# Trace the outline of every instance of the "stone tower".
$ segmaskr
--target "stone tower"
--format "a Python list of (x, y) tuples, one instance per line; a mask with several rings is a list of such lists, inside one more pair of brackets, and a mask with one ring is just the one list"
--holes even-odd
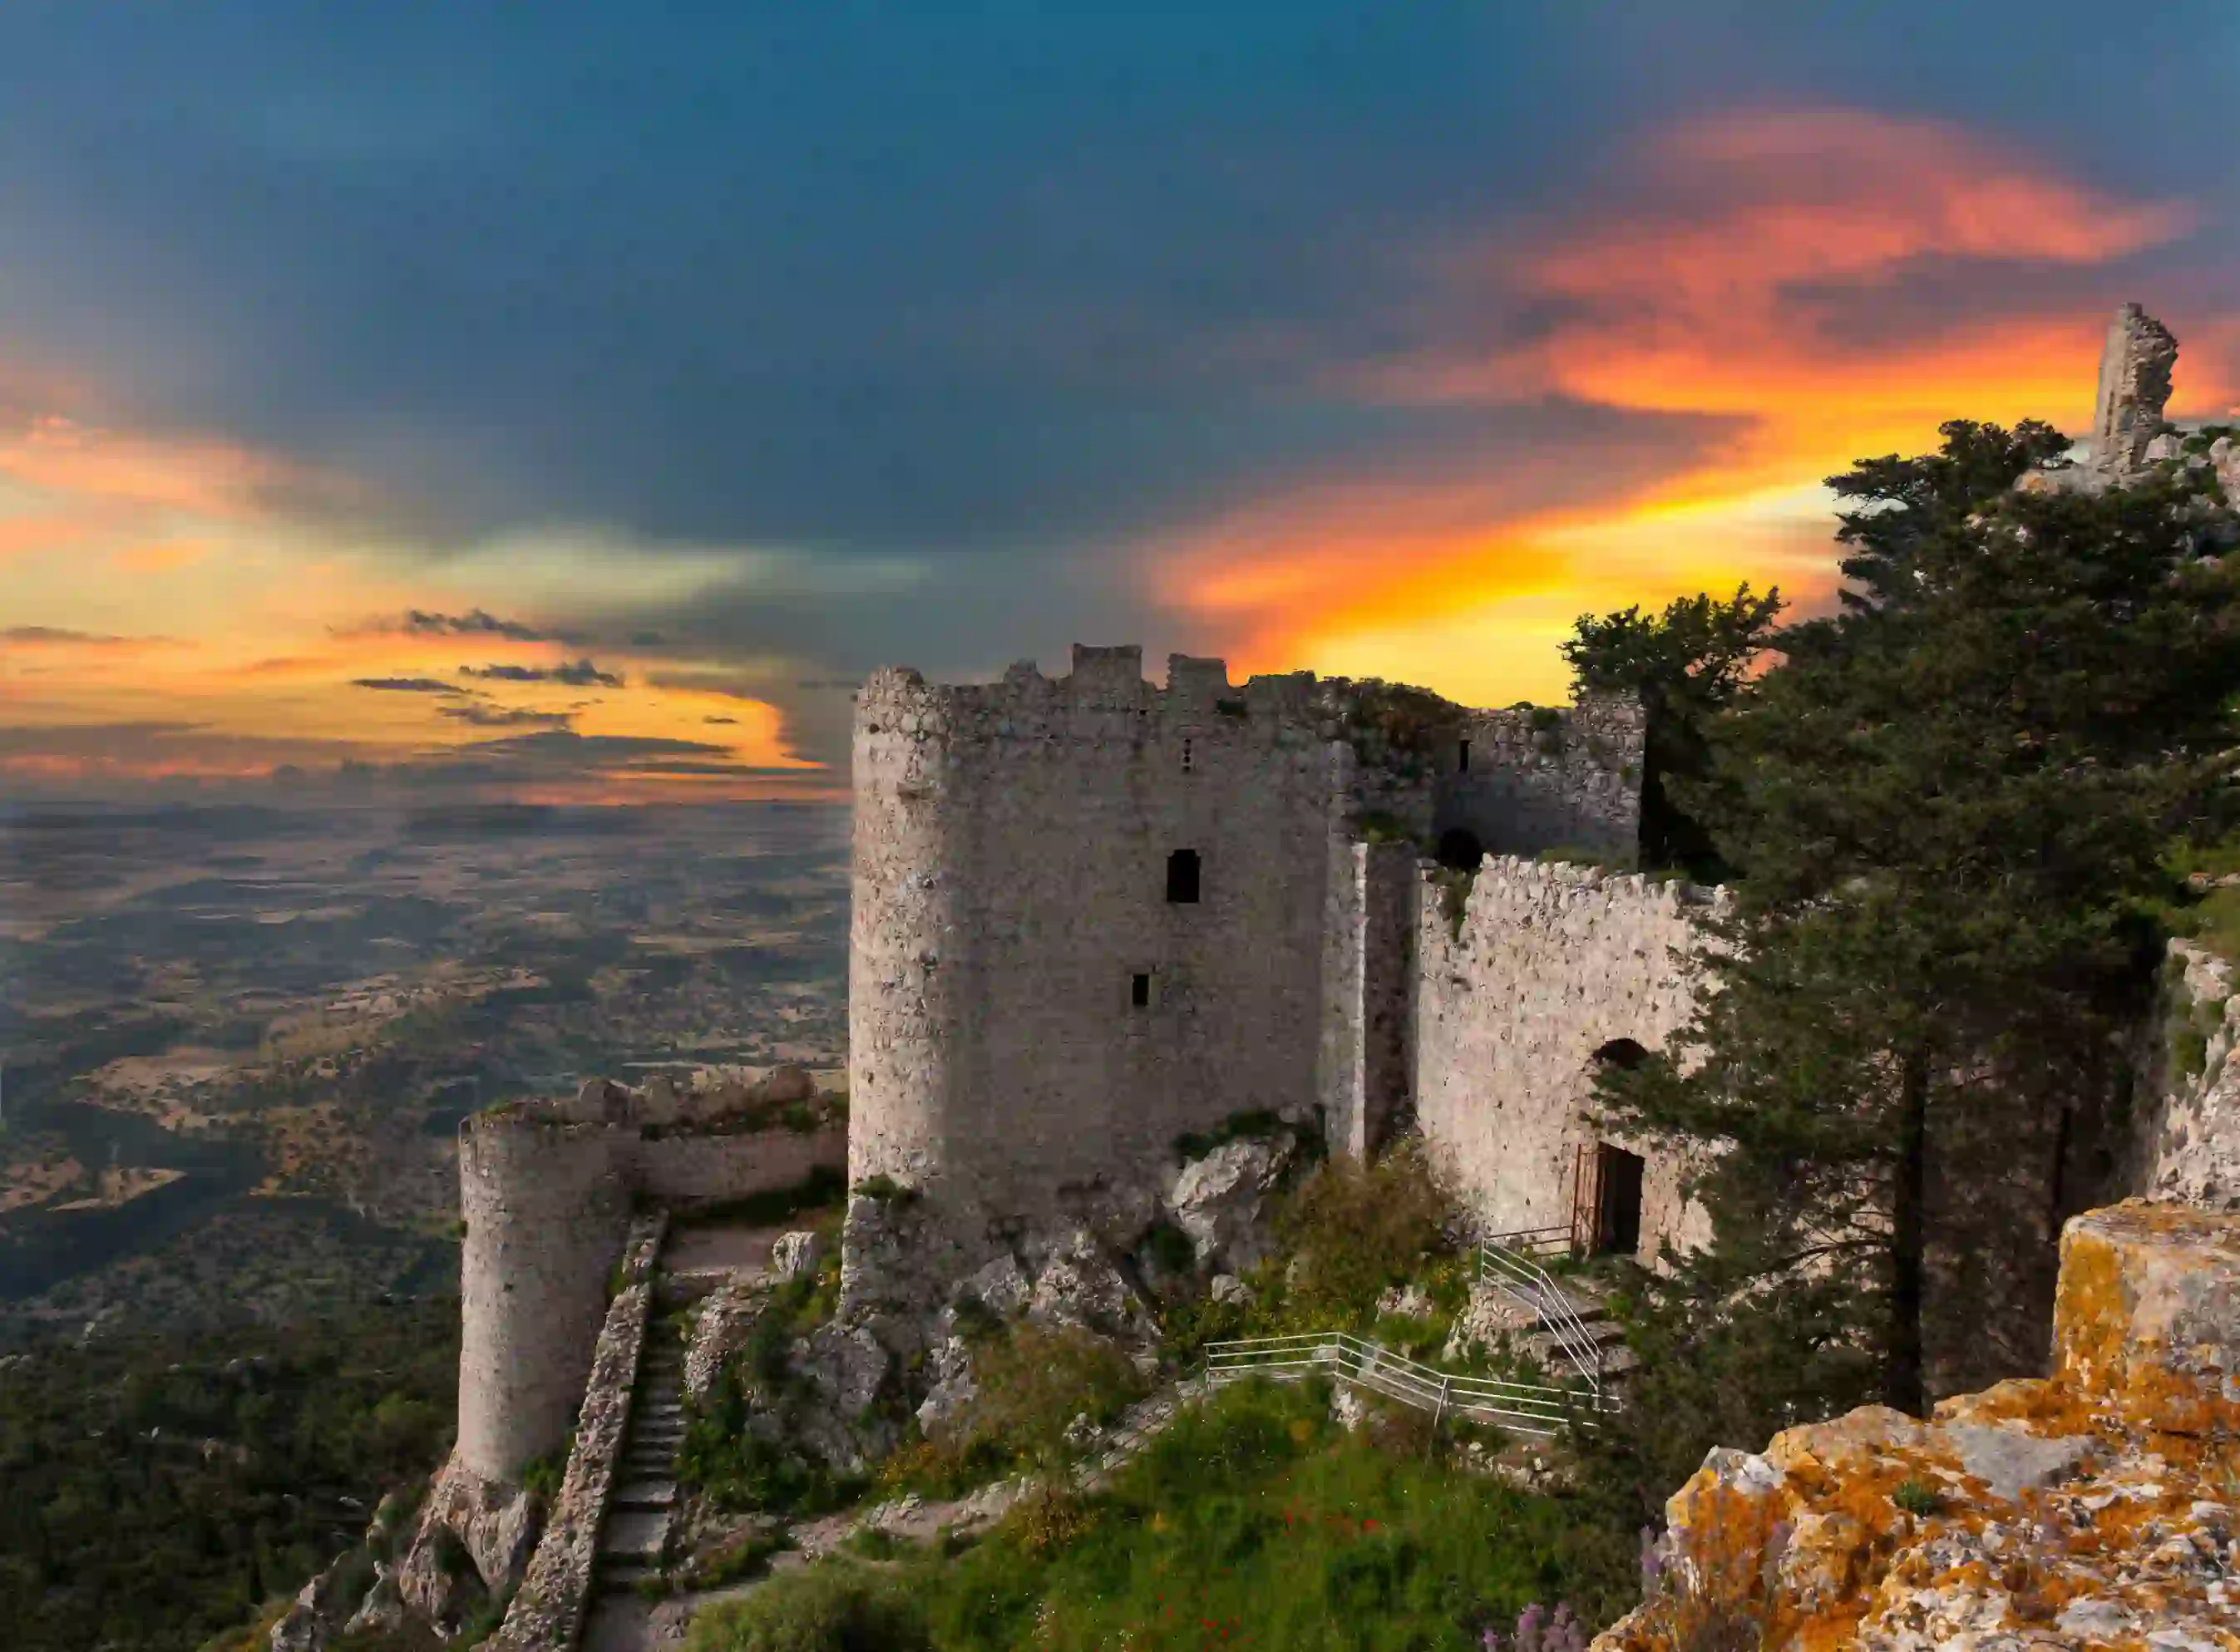
[(2111, 476), (2129, 475), (2144, 467), (2147, 446), (2160, 430), (2179, 348), (2173, 333), (2137, 303), (2126, 303), (2119, 310), (2109, 330), (2101, 362), (2089, 461), (2094, 469)]

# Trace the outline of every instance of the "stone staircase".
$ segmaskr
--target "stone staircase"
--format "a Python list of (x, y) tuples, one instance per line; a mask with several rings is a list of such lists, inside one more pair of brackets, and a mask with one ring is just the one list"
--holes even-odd
[(600, 1535), (597, 1578), (601, 1589), (628, 1589), (659, 1569), (680, 1496), (674, 1466), (685, 1429), (683, 1404), (684, 1348), (674, 1335), (657, 1329), (649, 1336), (641, 1364), (628, 1433)]
[[(1625, 1342), (1623, 1329), (1610, 1316), (1600, 1294), (1576, 1282), (1560, 1282), (1573, 1315), (1574, 1341), (1577, 1329), (1583, 1327), (1597, 1352), (1603, 1381), (1606, 1383), (1620, 1382), (1638, 1362), (1637, 1356)], [(1517, 1332), (1517, 1350), (1560, 1379), (1572, 1370), (1563, 1342), (1547, 1312), (1533, 1312)]]

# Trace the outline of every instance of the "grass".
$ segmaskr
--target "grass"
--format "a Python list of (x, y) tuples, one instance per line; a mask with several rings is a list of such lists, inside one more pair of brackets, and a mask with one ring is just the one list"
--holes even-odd
[[(695, 1623), (690, 1652), (757, 1652), (877, 1645), (959, 1652), (997, 1652), (1030, 1645), (1064, 1652), (1122, 1646), (1157, 1652), (1228, 1641), (1312, 1652), (1477, 1648), (1484, 1628), (1511, 1623), (1526, 1603), (1563, 1596), (1570, 1580), (1565, 1510), (1553, 1502), (1424, 1459), (1413, 1436), (1390, 1441), (1347, 1435), (1330, 1422), (1326, 1386), (1243, 1384), (1225, 1389), (1201, 1410), (1184, 1415), (1097, 1498), (1030, 1499), (980, 1543), (953, 1557), (913, 1556), (889, 1573), (843, 1560), (808, 1569), (799, 1601), (771, 1597), (778, 1581), (750, 1599), (704, 1613)], [(905, 1602), (910, 1620), (883, 1623), (888, 1641), (777, 1637), (771, 1619), (802, 1620), (810, 1594), (829, 1615), (830, 1592), (870, 1591), (889, 1609)]]

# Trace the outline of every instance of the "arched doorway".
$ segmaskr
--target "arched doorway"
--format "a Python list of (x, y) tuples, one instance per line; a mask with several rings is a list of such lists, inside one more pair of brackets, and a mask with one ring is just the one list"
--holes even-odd
[(1481, 841), (1474, 833), (1463, 828), (1450, 828), (1440, 835), (1436, 849), (1436, 860), (1443, 867), (1453, 869), (1474, 870), (1481, 864), (1484, 852)]

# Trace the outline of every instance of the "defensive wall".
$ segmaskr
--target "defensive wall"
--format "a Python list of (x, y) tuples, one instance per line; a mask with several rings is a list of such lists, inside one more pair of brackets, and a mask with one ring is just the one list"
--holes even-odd
[(524, 1465), (562, 1447), (578, 1410), (608, 1302), (611, 1270), (624, 1248), (634, 1210), (650, 1207), (677, 1212), (799, 1184), (819, 1167), (838, 1171), (846, 1162), (845, 1129), (707, 1131), (629, 1116), (586, 1121), (571, 1103), (523, 1103), (485, 1111), (463, 1122), (459, 1140), (463, 1220), (462, 1316), (457, 1460), (489, 1481), (511, 1482)]
[(1424, 1138), (1490, 1234), (1568, 1228), (1594, 1189), (1613, 1149), (1640, 1159), (1636, 1253), (1651, 1262), (1663, 1239), (1686, 1245), (1707, 1236), (1703, 1214), (1683, 1204), (1684, 1167), (1675, 1156), (1590, 1125), (1586, 1111), (1598, 1068), (1657, 1050), (1692, 1016), (1700, 977), (1701, 916), (1718, 905), (1720, 893), (1587, 866), (1492, 858), (1476, 874), (1457, 912), (1435, 866), (1419, 871), (1413, 1052), (1416, 1116)]
[[(1623, 1035), (1654, 1046), (1684, 995), (1676, 962), (1638, 953), (1635, 999), (1551, 1003), (1526, 994), (1523, 956), (1489, 963), (1488, 1005), (1465, 1017), (1442, 986), (1436, 1028), (1518, 1012), (1578, 1023), (1538, 1031), (1497, 1071), (1464, 1072), (1480, 1046), (1420, 1034), (1427, 849), (1457, 867), (1477, 866), (1485, 851), (1630, 853), (1637, 834), (1643, 716), (1631, 703), (1480, 711), (1398, 686), (1294, 674), (1230, 685), (1223, 662), (1172, 656), (1163, 689), (1143, 680), (1140, 649), (1077, 648), (1068, 677), (1017, 665), (994, 685), (933, 686), (907, 669), (877, 672), (857, 696), (850, 999), (850, 1180), (883, 1174), (923, 1189), (972, 1236), (1050, 1222), (1074, 1196), (1144, 1188), (1171, 1167), (1175, 1139), (1243, 1113), (1322, 1111), (1333, 1142), (1364, 1153), (1413, 1110), (1428, 1074), (1439, 1095), (1438, 1125), (1457, 1129), (1457, 1166), (1483, 1184), (1489, 1209), (1519, 1205), (1521, 1182), (1495, 1175), (1497, 1127), (1465, 1117), (1505, 1082), (1511, 1112), (1577, 1109), (1596, 1042)], [(1621, 990), (1601, 947), (1616, 925), (1544, 949), (1580, 982)], [(1488, 946), (1470, 956), (1439, 949), (1438, 983), (1509, 956)], [(1552, 1141), (1571, 1127), (1567, 1118), (1534, 1130)]]

